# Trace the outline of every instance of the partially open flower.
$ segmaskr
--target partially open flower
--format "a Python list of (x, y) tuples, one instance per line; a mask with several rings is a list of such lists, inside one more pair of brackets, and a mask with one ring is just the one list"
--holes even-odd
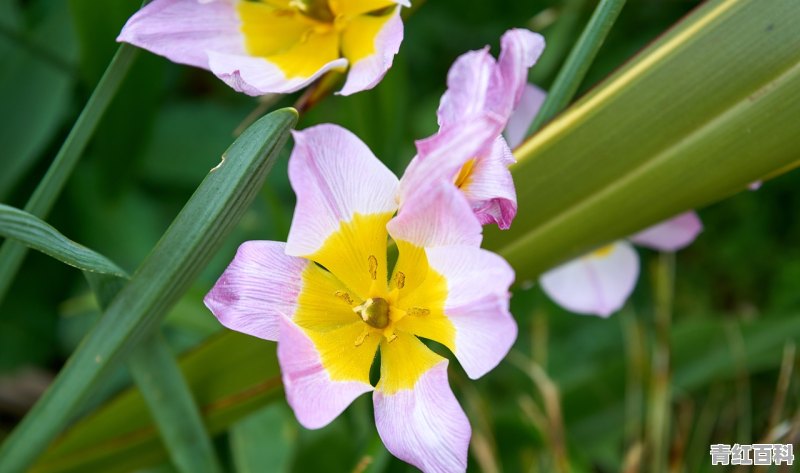
[[(517, 327), (508, 310), (513, 271), (501, 257), (479, 248), (482, 229), (462, 195), (451, 185), (432, 185), (404, 204), (404, 212), (395, 217), (398, 180), (357, 137), (335, 125), (321, 125), (294, 134), (296, 144), (289, 163), (290, 180), (297, 195), (297, 205), (287, 244), (264, 241), (246, 242), (204, 301), (224, 326), (278, 343), (278, 352), (287, 398), (301, 424), (316, 429), (334, 420), (357, 396), (372, 390), (378, 432), (390, 453), (426, 471), (464, 471), (471, 429), (447, 382), (447, 361), (429, 349), (419, 337), (437, 341), (452, 351), (470, 378), (478, 378), (496, 366), (516, 339)], [(373, 387), (368, 376), (377, 351), (380, 350), (380, 381)], [(399, 254), (395, 267), (388, 268), (387, 236), (395, 241)]]
[(172, 61), (210, 70), (236, 90), (251, 95), (292, 92), (304, 87), (329, 70), (349, 70), (348, 78), (340, 94), (347, 95), (374, 87), (390, 67), (403, 39), (403, 27), (400, 15), (400, 5), (409, 6), (405, 0), (154, 0), (130, 18), (117, 40), (127, 42), (166, 57)]
[[(516, 213), (517, 207), (514, 183), (508, 167), (516, 161), (501, 134), (523, 96), (529, 68), (533, 66), (544, 49), (544, 40), (541, 35), (522, 29), (512, 29), (505, 33), (501, 40), (502, 51), (497, 61), (490, 55), (488, 47), (463, 54), (452, 65), (448, 74), (448, 89), (442, 97), (438, 111), (439, 133), (417, 143), (418, 156), (413, 159), (401, 183), (401, 200), (424, 186), (420, 183), (434, 179), (451, 180), (467, 198), (476, 215), (482, 224), (497, 223), (500, 228), (508, 229)], [(491, 123), (476, 132), (485, 140), (474, 155), (467, 156), (441, 154), (438, 149), (450, 143), (452, 133), (457, 129), (474, 127), (477, 120)], [(434, 160), (431, 155), (441, 156)]]

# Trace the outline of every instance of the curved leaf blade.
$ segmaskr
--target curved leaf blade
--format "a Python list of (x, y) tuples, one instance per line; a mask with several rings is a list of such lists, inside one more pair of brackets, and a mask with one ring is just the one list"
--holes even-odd
[[(47, 172), (26, 204), (25, 211), (40, 217), (46, 217), (66, 183), (110, 103), (138, 54), (138, 49), (128, 44), (123, 44), (118, 49), (107, 69), (58, 152)], [(4, 242), (0, 247), (0, 301), (4, 298), (25, 256), (27, 249), (13, 242)]]
[(123, 278), (127, 278), (127, 273), (106, 257), (92, 250), (69, 239), (45, 222), (29, 213), (4, 204), (0, 204), (0, 236), (10, 239), (16, 240), (26, 246), (46, 254), (66, 264), (87, 272), (104, 274)]

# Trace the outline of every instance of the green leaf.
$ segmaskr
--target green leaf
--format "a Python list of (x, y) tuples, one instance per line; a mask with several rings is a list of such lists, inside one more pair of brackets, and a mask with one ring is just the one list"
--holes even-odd
[[(205, 424), (212, 434), (223, 432), (240, 420), (282, 395), (282, 387), (276, 353), (275, 344), (234, 332), (224, 332), (182, 357), (179, 362), (183, 374), (203, 415)], [(46, 452), (31, 470), (35, 472), (70, 472), (101, 471), (109, 473), (124, 472), (157, 464), (167, 459), (167, 453), (160, 441), (141, 394), (135, 387), (126, 391), (71, 428)]]
[(0, 17), (0, 59), (3, 65), (0, 75), (0, 116), (14, 118), (5, 120), (0, 130), (0, 141), (3, 145), (3, 170), (0, 174), (0, 200), (5, 200), (21, 178), (29, 171), (58, 131), (70, 104), (74, 75), (69, 65), (75, 58), (77, 50), (73, 33), (68, 22), (63, 21), (66, 11), (64, 2), (50, 2), (44, 18), (31, 31), (25, 31), (21, 26), (14, 3), (4, 0)]
[(293, 414), (286, 406), (274, 403), (254, 413), (233, 425), (230, 430), (230, 437), (231, 449), (237, 473), (255, 473), (263, 471), (268, 464), (270, 471), (276, 473), (287, 472), (291, 463), (293, 446), (297, 431), (291, 427), (294, 425)]
[(545, 100), (530, 127), (529, 133), (536, 131), (544, 123), (569, 103), (585, 77), (588, 70), (625, 3), (625, 0), (600, 0), (592, 16), (559, 72)]
[(69, 421), (70, 417), (97, 385), (125, 356), (128, 351), (157, 328), (171, 306), (176, 302), (209, 260), (256, 195), (297, 118), (297, 113), (290, 108), (270, 113), (250, 127), (225, 153), (220, 164), (209, 173), (131, 280), (113, 300), (103, 316), (84, 340), (45, 394), (0, 447), (0, 471), (21, 471), (27, 469)]
[[(154, 334), (131, 353), (129, 365), (131, 372), (157, 423), (163, 440), (169, 448), (172, 459), (182, 472), (215, 472), (221, 470), (197, 409), (176, 362), (161, 334)], [(103, 256), (71, 241), (41, 220), (15, 208), (0, 204), (0, 235), (16, 239), (27, 246), (43, 252), (65, 263), (82, 269), (102, 307), (106, 307), (127, 282), (127, 274)]]
[(160, 334), (156, 333), (136, 347), (130, 358), (129, 365), (132, 375), (145, 399), (164, 442), (169, 450), (171, 459), (181, 473), (213, 473), (222, 471), (196, 405), (186, 384), (182, 374), (166, 342)]
[(4, 204), (0, 204), (0, 236), (15, 240), (28, 247), (46, 254), (64, 263), (90, 273), (99, 273), (121, 277), (127, 277), (127, 273), (106, 257), (67, 238), (45, 222), (26, 212)]
[(800, 10), (793, 0), (777, 0), (765, 9), (761, 1), (734, 1), (709, 1), (516, 150), (517, 164), (512, 168), (518, 191), (519, 213), (510, 231), (486, 230), (486, 247), (500, 252), (516, 268), (519, 281), (529, 281), (556, 264), (686, 210), (707, 205), (745, 189), (747, 184), (796, 163), (800, 136), (800, 34)]
[[(137, 51), (135, 47), (123, 43), (118, 50), (82, 112), (66, 139), (44, 177), (25, 206), (24, 210), (40, 218), (46, 217), (67, 181), (104, 113), (115, 94), (135, 58)], [(18, 243), (7, 241), (0, 248), (0, 300), (1, 302), (19, 268), (26, 253), (26, 248)]]

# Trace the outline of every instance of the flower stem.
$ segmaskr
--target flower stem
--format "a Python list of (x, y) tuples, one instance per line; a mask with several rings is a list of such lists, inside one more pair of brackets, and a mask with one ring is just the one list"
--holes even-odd
[[(121, 44), (116, 53), (44, 177), (40, 182), (24, 208), (25, 211), (37, 217), (44, 219), (50, 211), (69, 178), (107, 108), (120, 86), (135, 58), (138, 50), (129, 44)], [(7, 240), (0, 247), (0, 302), (4, 298), (27, 252), (27, 247), (19, 243)]]
[(669, 446), (669, 416), (671, 399), (670, 390), (670, 338), (674, 284), (674, 253), (660, 253), (656, 267), (655, 284), (655, 340), (652, 358), (646, 432), (647, 446), (651, 463), (649, 470), (654, 473), (667, 472), (667, 453)]
[(624, 5), (626, 0), (600, 0), (593, 14), (555, 79), (546, 99), (528, 131), (528, 136), (536, 131), (546, 122), (568, 105), (582, 82), (591, 64)]

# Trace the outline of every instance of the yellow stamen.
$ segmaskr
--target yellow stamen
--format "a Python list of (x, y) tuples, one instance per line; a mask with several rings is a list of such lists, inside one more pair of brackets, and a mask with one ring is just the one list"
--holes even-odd
[(405, 274), (402, 272), (398, 272), (395, 277), (396, 287), (399, 289), (403, 289), (403, 288), (405, 284)]
[(406, 315), (413, 316), (425, 316), (430, 315), (430, 310), (426, 308), (415, 307), (411, 307), (413, 308), (410, 308), (406, 311)]
[(355, 342), (355, 346), (358, 347), (362, 345), (366, 339), (370, 334), (370, 329), (368, 328), (364, 328), (363, 332), (356, 338)]
[(339, 298), (341, 299), (350, 305), (353, 305), (354, 302), (352, 298), (349, 293), (342, 291), (336, 291), (334, 295)]
[(370, 276), (373, 281), (377, 279), (377, 272), (378, 264), (377, 259), (374, 255), (370, 255), (368, 258), (369, 270)]

